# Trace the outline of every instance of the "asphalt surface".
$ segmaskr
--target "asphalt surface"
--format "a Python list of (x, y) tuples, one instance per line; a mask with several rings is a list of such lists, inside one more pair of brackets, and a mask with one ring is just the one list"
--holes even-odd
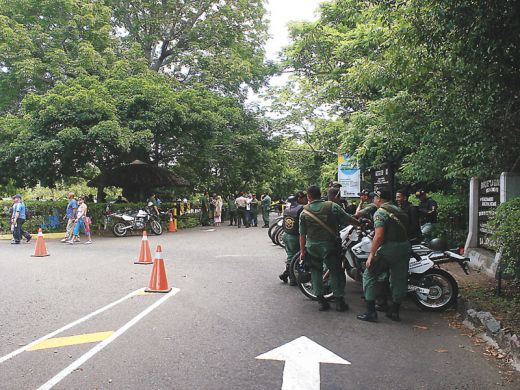
[[(266, 229), (223, 226), (219, 228), (197, 228), (150, 238), (152, 253), (158, 243), (162, 245), (169, 285), (181, 291), (164, 299), (164, 294), (135, 295), (55, 336), (60, 337), (124, 329), (117, 338), (61, 378), (54, 389), (174, 389), (178, 390), (233, 389), (281, 389), (284, 362), (254, 359), (260, 355), (304, 335), (347, 361), (352, 365), (321, 364), (321, 390), (371, 389), (520, 389), (518, 375), (503, 377), (501, 367), (467, 336), (465, 331), (447, 326), (452, 315), (421, 312), (409, 301), (405, 302), (401, 323), (395, 323), (381, 316), (378, 324), (359, 322), (354, 316), (364, 310), (360, 286), (351, 280), (347, 284), (347, 299), (352, 309), (347, 313), (317, 312), (317, 304), (305, 298), (298, 289), (281, 283), (277, 277), (283, 267), (284, 250), (271, 244)], [(50, 257), (33, 258), (34, 243), (16, 246), (0, 240), (0, 358), (131, 293), (148, 285), (152, 266), (133, 265), (138, 255), (141, 236), (125, 238), (95, 238), (92, 245), (66, 245), (54, 240), (46, 240)], [(22, 352), (0, 364), (0, 389), (37, 389), (99, 344), (89, 343)], [(160, 304), (129, 326), (129, 322), (154, 304)]]

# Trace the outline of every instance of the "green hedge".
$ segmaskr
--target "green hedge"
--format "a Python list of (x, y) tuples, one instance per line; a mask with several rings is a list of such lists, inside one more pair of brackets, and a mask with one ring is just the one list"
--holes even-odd
[(495, 215), (489, 220), (489, 225), (494, 232), (491, 238), (492, 244), (496, 250), (502, 252), (501, 260), (505, 266), (505, 271), (510, 274), (515, 278), (520, 280), (520, 197), (516, 197), (498, 206)]
[[(24, 223), (24, 229), (32, 232), (36, 232), (40, 226), (47, 232), (61, 232), (65, 231), (67, 221), (63, 219), (68, 201), (29, 201), (25, 203), (31, 217)], [(88, 203), (89, 213), (92, 220), (92, 230), (95, 231), (103, 229), (107, 204)], [(12, 205), (12, 201), (0, 201), (0, 233), (10, 233), (10, 218), (9, 209)], [(179, 215), (178, 220), (178, 228), (180, 229), (193, 227), (198, 225), (200, 218), (197, 206), (195, 204), (192, 209), (193, 213), (189, 214)], [(127, 203), (117, 204), (112, 203), (108, 205), (110, 211), (131, 210), (137, 210), (144, 205), (142, 204)], [(159, 208), (163, 211), (169, 211), (178, 204), (174, 203), (162, 203)], [(168, 219), (163, 220), (163, 227), (167, 228), (168, 224)]]

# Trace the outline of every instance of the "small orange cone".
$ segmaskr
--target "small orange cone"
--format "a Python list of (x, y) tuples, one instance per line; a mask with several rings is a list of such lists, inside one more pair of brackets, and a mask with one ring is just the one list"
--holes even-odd
[(158, 245), (156, 251), (151, 277), (150, 279), (149, 286), (145, 291), (146, 292), (168, 293), (173, 289), (168, 287), (168, 284), (165, 270), (164, 261), (162, 257), (162, 249), (160, 245)]
[(142, 239), (140, 247), (140, 251), (139, 255), (138, 260), (133, 263), (135, 264), (151, 264), (153, 263), (151, 253), (147, 236), (147, 233), (144, 229)]
[(35, 250), (34, 256), (33, 254), (32, 257), (42, 257), (49, 256), (46, 247), (41, 227), (40, 229), (39, 227), (38, 232)]
[(176, 227), (172, 216), (170, 216), (168, 231), (169, 232), (176, 232)]

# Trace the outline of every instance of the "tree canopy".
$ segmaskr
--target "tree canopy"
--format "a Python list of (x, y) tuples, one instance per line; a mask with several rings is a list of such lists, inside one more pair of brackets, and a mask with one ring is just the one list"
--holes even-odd
[(310, 82), (346, 125), (340, 136), (342, 146), (359, 159), (365, 168), (385, 162), (394, 163), (400, 170), (400, 178), (409, 183), (439, 188), (450, 182), (463, 182), (471, 176), (488, 176), (512, 169), (518, 162), (520, 147), (518, 142), (520, 115), (520, 68), (518, 41), (520, 34), (520, 6), (515, 1), (431, 0), (375, 1), (337, 0), (321, 4), (320, 19), (313, 23), (299, 23), (292, 26), (291, 33), (294, 43), (285, 50), (285, 66), (306, 82)]
[(274, 168), (269, 162), (276, 153), (277, 141), (265, 129), (255, 114), (244, 107), (243, 100), (248, 88), (257, 89), (265, 80), (270, 68), (264, 58), (263, 44), (266, 38), (265, 10), (262, 1), (202, 1), (195, 3), (182, 0), (156, 1), (78, 0), (39, 1), (31, 0), (0, 1), (0, 87), (2, 92), (0, 99), (0, 183), (14, 181), (18, 186), (53, 185), (68, 177), (92, 178), (96, 174), (136, 159), (174, 169), (198, 187), (230, 189), (246, 184), (261, 187)]

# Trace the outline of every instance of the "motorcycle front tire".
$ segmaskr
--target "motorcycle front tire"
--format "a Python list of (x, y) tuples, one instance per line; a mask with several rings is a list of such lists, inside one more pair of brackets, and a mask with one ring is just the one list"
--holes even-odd
[(155, 220), (152, 220), (150, 223), (150, 228), (152, 233), (156, 235), (161, 235), (163, 231), (162, 226), (160, 222)]
[(416, 275), (412, 281), (413, 284), (422, 287), (426, 287), (431, 289), (431, 293), (426, 297), (422, 294), (415, 292), (410, 293), (412, 299), (417, 306), (423, 311), (442, 312), (452, 307), (457, 302), (458, 294), (458, 285), (456, 281), (450, 273), (444, 270), (436, 268), (433, 268), (420, 275)]
[(127, 226), (125, 224), (121, 222), (117, 222), (117, 223), (113, 225), (112, 231), (115, 236), (118, 237), (123, 237), (127, 235), (129, 229), (124, 228)]

